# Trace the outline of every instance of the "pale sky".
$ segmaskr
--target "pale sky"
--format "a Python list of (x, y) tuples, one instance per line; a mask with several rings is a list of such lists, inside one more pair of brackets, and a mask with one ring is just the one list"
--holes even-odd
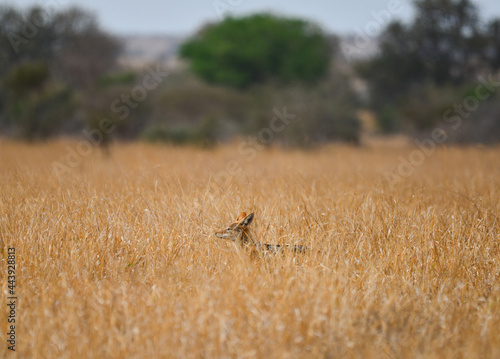
[[(75, 5), (91, 11), (97, 15), (102, 28), (116, 35), (145, 34), (150, 35), (162, 34), (189, 35), (196, 31), (202, 24), (219, 20), (221, 9), (235, 16), (258, 12), (270, 11), (276, 14), (300, 17), (315, 21), (327, 31), (340, 34), (354, 33), (376, 21), (385, 25), (388, 21), (389, 17), (384, 15), (390, 15), (390, 20), (397, 19), (408, 20), (412, 15), (412, 0), (356, 0), (344, 1), (322, 0), (164, 0), (27, 0), (0, 0), (0, 4), (8, 4), (23, 8), (34, 4), (38, 4), (60, 8)], [(481, 18), (488, 19), (495, 17), (500, 17), (500, 0), (476, 0), (473, 2), (479, 6)]]

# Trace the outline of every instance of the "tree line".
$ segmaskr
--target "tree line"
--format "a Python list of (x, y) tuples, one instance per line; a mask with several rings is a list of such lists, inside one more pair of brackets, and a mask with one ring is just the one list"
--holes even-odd
[[(379, 38), (379, 52), (375, 57), (356, 64), (357, 73), (369, 84), (370, 99), (369, 106), (377, 112), (381, 130), (385, 132), (408, 131), (419, 133), (426, 133), (437, 126), (445, 126), (453, 140), (464, 142), (497, 142), (500, 138), (500, 103), (496, 94), (498, 87), (498, 72), (500, 68), (500, 19), (482, 20), (477, 7), (472, 1), (466, 0), (414, 0), (415, 16), (411, 22), (406, 23), (396, 20), (388, 24)], [(460, 126), (455, 125), (460, 121)]]
[[(41, 140), (60, 135), (81, 136), (82, 132), (91, 133), (106, 122), (113, 131), (102, 133), (104, 144), (111, 138), (210, 144), (237, 136), (256, 134), (263, 128), (268, 128), (275, 109), (286, 107), (294, 119), (272, 137), (284, 145), (307, 146), (335, 140), (359, 143), (361, 126), (357, 113), (360, 108), (369, 108), (376, 116), (380, 133), (404, 132), (423, 137), (438, 126), (448, 131), (450, 140), (465, 142), (496, 142), (500, 137), (500, 104), (497, 94), (498, 83), (496, 75), (500, 68), (500, 19), (482, 20), (476, 5), (468, 0), (415, 0), (415, 18), (407, 24), (395, 19), (386, 26), (378, 39), (378, 52), (372, 57), (351, 64), (352, 71), (347, 71), (341, 55), (339, 37), (325, 34), (318, 25), (301, 19), (259, 14), (236, 18), (228, 17), (217, 23), (206, 24), (181, 46), (179, 55), (187, 65), (159, 77), (154, 87), (148, 83), (151, 72), (165, 73), (153, 65), (139, 72), (118, 66), (117, 58), (122, 50), (122, 42), (103, 31), (92, 14), (77, 8), (59, 10), (37, 7), (22, 11), (6, 6), (0, 7), (0, 129), (4, 135), (29, 140)], [(368, 96), (361, 96), (353, 90), (352, 81), (362, 79), (368, 86)]]

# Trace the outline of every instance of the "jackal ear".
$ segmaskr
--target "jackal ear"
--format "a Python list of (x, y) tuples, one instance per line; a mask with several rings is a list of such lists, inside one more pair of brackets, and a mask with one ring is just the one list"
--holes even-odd
[[(254, 213), (250, 213), (249, 215), (243, 218), (239, 224), (239, 226), (243, 226), (245, 227), (249, 226), (252, 222), (254, 218)], [(242, 215), (244, 213), (243, 211)]]
[(243, 219), (247, 216), (246, 212), (241, 212), (239, 216), (237, 217), (237, 221), (241, 221)]

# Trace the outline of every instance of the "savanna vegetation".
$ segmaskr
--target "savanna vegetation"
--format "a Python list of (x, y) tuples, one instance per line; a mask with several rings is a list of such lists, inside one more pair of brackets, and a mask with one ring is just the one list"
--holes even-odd
[[(184, 144), (192, 143), (208, 146), (239, 136), (258, 132), (273, 116), (273, 110), (285, 107), (297, 117), (295, 124), (280, 134), (280, 141), (288, 146), (305, 146), (337, 140), (359, 143), (360, 124), (356, 114), (359, 101), (349, 84), (349, 78), (336, 68), (333, 58), (336, 51), (336, 38), (327, 35), (316, 25), (300, 19), (288, 19), (263, 14), (241, 19), (227, 19), (218, 24), (206, 25), (182, 46), (180, 53), (187, 63), (174, 69), (166, 69), (154, 63), (140, 71), (118, 65), (117, 57), (123, 49), (120, 40), (104, 33), (93, 15), (81, 9), (51, 10), (37, 7), (23, 11), (3, 6), (0, 10), (0, 47), (5, 54), (0, 72), (0, 131), (9, 137), (27, 140), (45, 140), (60, 136), (87, 137), (86, 133), (100, 132), (101, 144), (107, 144), (111, 139), (122, 140), (139, 139)], [(113, 131), (102, 131), (104, 123)], [(274, 36), (262, 36), (267, 32)]]
[[(45, 358), (138, 358), (147, 357), (186, 358), (500, 358), (500, 149), (498, 21), (486, 22), (470, 0), (417, 0), (414, 20), (409, 23), (391, 22), (379, 38), (379, 51), (372, 57), (347, 63), (339, 51), (339, 39), (307, 21), (263, 14), (206, 24), (180, 47), (181, 65), (168, 71), (153, 63), (138, 71), (118, 65), (121, 42), (103, 31), (93, 15), (82, 10), (0, 7), (0, 281), (7, 289), (9, 248), (16, 248), (16, 354), (9, 352), (7, 341), (0, 345), (0, 357)], [(254, 212), (253, 233), (263, 243), (306, 245), (307, 252), (256, 256), (213, 234), (243, 211)], [(362, 121), (374, 123), (373, 133), (405, 133), (419, 138), (409, 144), (407, 135), (381, 139), (362, 135)], [(10, 311), (4, 301), (0, 321), (6, 329)], [(486, 146), (452, 146), (456, 142), (490, 144)]]
[[(367, 58), (346, 60), (341, 51), (343, 40), (334, 34), (326, 34), (318, 25), (306, 20), (266, 14), (256, 14), (238, 18), (228, 17), (219, 22), (204, 25), (180, 46), (178, 53), (182, 60), (180, 65), (167, 71), (155, 63), (140, 70), (125, 67), (116, 60), (123, 50), (121, 41), (103, 31), (94, 15), (80, 9), (58, 9), (36, 7), (22, 11), (6, 6), (0, 7), (0, 48), (2, 52), (0, 75), (0, 129), (4, 136), (33, 141), (44, 140), (60, 136), (85, 137), (85, 132), (100, 130), (105, 145), (110, 139), (159, 141), (180, 144), (192, 143), (208, 146), (240, 136), (257, 133), (272, 116), (273, 109), (285, 107), (297, 116), (294, 127), (289, 127), (275, 139), (285, 145), (307, 147), (339, 140), (359, 144), (363, 128), (358, 111), (369, 110), (375, 115), (377, 133), (403, 133), (416, 137), (428, 137), (437, 127), (447, 132), (447, 143), (497, 143), (500, 138), (498, 87), (500, 83), (497, 75), (500, 68), (500, 28), (498, 19), (485, 19), (471, 0), (419, 0), (414, 2), (415, 17), (405, 24), (392, 16), (379, 35), (369, 39), (378, 43), (378, 52)], [(151, 71), (162, 74), (153, 85), (150, 81)], [(104, 121), (113, 131), (101, 131)]]
[[(415, 16), (408, 24), (394, 18), (385, 28), (379, 38), (379, 52), (375, 57), (356, 63), (357, 73), (367, 81), (370, 91), (370, 106), (378, 115), (380, 129), (384, 132), (404, 132), (416, 135), (426, 135), (437, 127), (446, 129), (450, 136), (449, 142), (467, 143), (496, 143), (500, 138), (500, 100), (498, 95), (500, 60), (500, 18), (484, 19), (489, 14), (482, 14), (474, 2), (469, 0), (415, 0)], [(460, 117), (460, 126), (455, 124)]]
[[(140, 144), (112, 145), (110, 159), (96, 150), (70, 172), (56, 176), (50, 167), (73, 142), (61, 142), (33, 145), (2, 142), (0, 169), (0, 281), (5, 284), (7, 247), (17, 248), (17, 358), (65, 357), (114, 358), (164, 357), (171, 358), (271, 357), (414, 358), (496, 358), (500, 356), (500, 229), (499, 220), (500, 177), (499, 148), (439, 149), (408, 177), (396, 184), (388, 183), (386, 173), (397, 171), (399, 155), (409, 157), (413, 148), (359, 148), (332, 146), (306, 152), (271, 149), (250, 154), (239, 153), (237, 146), (216, 147), (210, 150)], [(235, 218), (243, 210), (255, 212), (254, 234), (265, 243), (291, 243), (311, 247), (305, 254), (288, 254), (254, 259), (232, 243), (215, 237), (213, 233)], [(228, 177), (217, 174), (227, 173), (229, 162), (241, 166), (241, 172)], [(4, 340), (0, 348), (2, 358), (11, 355)], [(5, 328), (8, 310), (1, 310), (0, 321)]]

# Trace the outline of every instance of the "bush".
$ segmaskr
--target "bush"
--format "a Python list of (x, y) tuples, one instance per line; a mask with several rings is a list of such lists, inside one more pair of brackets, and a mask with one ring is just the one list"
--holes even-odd
[[(457, 113), (453, 113), (453, 117), (449, 116), (446, 122), (439, 123), (439, 127), (442, 127), (447, 132), (447, 143), (472, 144), (481, 144), (490, 145), (497, 144), (500, 140), (500, 100), (497, 95), (483, 102), (480, 102), (477, 110), (472, 112), (466, 112), (466, 116), (457, 116)], [(464, 99), (463, 97), (458, 103), (462, 103)]]
[(146, 97), (140, 101), (135, 101), (131, 94), (135, 86), (141, 86), (141, 80), (145, 74), (136, 73), (129, 71), (111, 73), (102, 77), (99, 81), (99, 86), (93, 91), (85, 94), (85, 105), (83, 108), (84, 120), (86, 128), (99, 128), (99, 123), (105, 119), (111, 121), (114, 127), (112, 133), (104, 134), (104, 141), (109, 141), (112, 137), (124, 139), (133, 139), (138, 137), (147, 125), (147, 120), (151, 117), (154, 98), (153, 93), (147, 93)]
[(394, 105), (385, 105), (380, 111), (377, 117), (377, 123), (379, 128), (381, 132), (385, 134), (389, 134), (397, 132), (401, 128), (401, 124), (398, 117), (398, 112)]
[(427, 84), (420, 86), (415, 86), (412, 91), (402, 98), (399, 108), (399, 114), (404, 124), (407, 131), (415, 131), (419, 132), (426, 131), (433, 128), (441, 121), (446, 110), (462, 99), (467, 89), (466, 87), (437, 86), (435, 85)]
[(204, 147), (211, 147), (216, 143), (217, 137), (217, 122), (212, 118), (207, 118), (198, 125), (194, 126), (177, 124), (177, 125), (170, 127), (163, 123), (155, 124), (148, 127), (144, 130), (141, 137), (148, 142), (163, 142), (175, 144), (189, 144), (200, 145)]
[[(198, 80), (187, 77), (181, 80), (173, 78), (173, 83), (167, 83), (153, 101), (154, 110), (149, 121), (147, 133), (154, 132), (159, 132), (161, 138), (165, 128), (169, 128), (167, 139), (171, 142), (181, 143), (185, 142), (189, 143), (202, 141), (200, 136), (209, 138), (208, 142), (225, 140), (238, 132), (241, 124), (245, 122), (249, 112), (249, 99), (247, 94), (223, 87), (206, 85)], [(212, 130), (209, 126), (214, 126), (218, 131)]]
[(9, 124), (13, 127), (13, 131), (18, 137), (29, 140), (46, 139), (59, 133), (64, 124), (71, 118), (77, 106), (77, 99), (70, 87), (49, 79), (48, 65), (41, 63), (24, 63), (11, 69), (3, 82), (2, 86), (6, 99), (4, 116), (8, 117)]
[(247, 120), (246, 129), (247, 134), (256, 134), (264, 128), (269, 127), (274, 114), (273, 108), (281, 112), (285, 106), (288, 114), (293, 117), (283, 130), (274, 134), (275, 140), (287, 146), (296, 147), (306, 147), (337, 140), (358, 144), (361, 125), (356, 114), (358, 103), (355, 95), (351, 90), (346, 78), (336, 75), (325, 80), (316, 86), (304, 86), (298, 85), (286, 88), (267, 85), (254, 88), (252, 92), (253, 100), (253, 105), (249, 112), (252, 116)]
[[(402, 100), (399, 110), (402, 122), (406, 124), (405, 131), (414, 137), (430, 137), (433, 130), (437, 128), (445, 129), (447, 135), (446, 143), (453, 143), (470, 144), (477, 143), (490, 144), (497, 143), (500, 139), (500, 101), (494, 93), (488, 99), (482, 100), (478, 99), (476, 93), (478, 83), (470, 83), (460, 87), (438, 86), (430, 85), (414, 88), (411, 93)], [(469, 111), (464, 103), (472, 99), (477, 103), (477, 109)]]
[(360, 124), (356, 115), (358, 104), (356, 96), (350, 89), (350, 85), (346, 77), (333, 73), (320, 83), (313, 85), (298, 84), (286, 86), (276, 83), (268, 83), (253, 86), (243, 91), (239, 91), (225, 87), (209, 85), (192, 78), (186, 77), (182, 80), (176, 77), (164, 85), (163, 89), (154, 101), (154, 113), (146, 129), (142, 134), (143, 138), (152, 141), (165, 141), (175, 143), (198, 143), (206, 138), (209, 143), (228, 140), (236, 135), (258, 136), (261, 131), (271, 127), (271, 122), (277, 111), (281, 113), (285, 107), (288, 114), (294, 116), (284, 128), (273, 132), (271, 142), (293, 147), (297, 146), (306, 147), (318, 143), (339, 140), (355, 143), (359, 141)]

